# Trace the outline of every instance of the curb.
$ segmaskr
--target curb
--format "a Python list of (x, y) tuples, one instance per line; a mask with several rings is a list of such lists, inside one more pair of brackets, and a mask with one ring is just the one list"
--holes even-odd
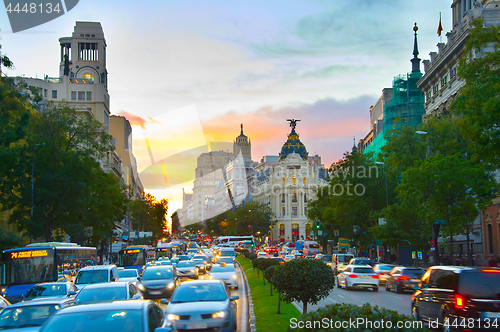
[(255, 324), (255, 317), (253, 303), (251, 295), (250, 289), (246, 275), (240, 263), (236, 261), (235, 261), (241, 269), (245, 283), (245, 287), (247, 295), (248, 306), (249, 310), (249, 320), (248, 325), (247, 327), (250, 332), (257, 332), (257, 330)]

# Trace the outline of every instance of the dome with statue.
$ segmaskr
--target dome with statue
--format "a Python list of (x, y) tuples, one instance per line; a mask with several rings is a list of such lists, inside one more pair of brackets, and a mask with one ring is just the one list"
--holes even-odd
[(298, 154), (303, 160), (308, 161), (308, 153), (304, 144), (300, 140), (298, 135), (295, 130), (296, 122), (301, 120), (289, 119), (290, 123), (290, 126), (292, 129), (291, 133), (288, 136), (288, 140), (284, 144), (279, 155), (280, 158), (279, 161), (284, 161), (290, 153), (294, 153)]

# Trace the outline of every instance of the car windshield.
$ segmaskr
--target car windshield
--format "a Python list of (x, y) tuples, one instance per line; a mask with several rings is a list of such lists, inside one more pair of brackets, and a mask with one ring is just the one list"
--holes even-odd
[(106, 282), (107, 280), (107, 274), (108, 274), (107, 270), (91, 270), (87, 271), (79, 271), (79, 272), (75, 280), (75, 284), (82, 284), (97, 283)]
[(421, 278), (425, 272), (424, 270), (420, 269), (405, 269), (402, 271), (402, 275), (414, 278)]
[(143, 325), (141, 311), (139, 310), (105, 310), (93, 311), (89, 305), (88, 311), (67, 314), (54, 316), (44, 328), (44, 331), (49, 332), (67, 332), (69, 327), (71, 327), (71, 331), (78, 332), (92, 331), (93, 332), (126, 331), (143, 332)]
[(119, 270), (118, 273), (119, 278), (131, 278), (138, 277), (138, 273), (137, 270)]
[(76, 298), (76, 301), (81, 304), (83, 303), (100, 302), (106, 301), (125, 300), (127, 299), (126, 294), (126, 289), (123, 285), (118, 287), (111, 287), (93, 288), (89, 288), (85, 287), (79, 292)]
[(338, 261), (341, 262), (347, 263), (353, 258), (355, 257), (352, 256), (340, 256), (339, 258), (338, 256)]
[(26, 299), (30, 299), (40, 297), (62, 296), (66, 295), (66, 284), (58, 284), (34, 285), (27, 293), (25, 297)]
[(168, 279), (172, 279), (173, 277), (173, 268), (169, 267), (171, 268), (166, 268), (156, 269), (158, 268), (150, 269), (146, 269), (143, 274), (142, 279), (143, 280), (147, 280)]
[(487, 272), (477, 271), (479, 272), (463, 273), (460, 274), (459, 283), (459, 292), (468, 298), (485, 299), (491, 299), (500, 300), (500, 273), (496, 272)]
[(233, 261), (233, 259), (229, 257), (223, 257), (219, 258), (218, 262), (221, 263), (232, 263)]
[(6, 307), (0, 314), (0, 330), (7, 329), (13, 329), (26, 327), (33, 326), (40, 326), (44, 323), (48, 316), (57, 310), (60, 306), (53, 304), (49, 305), (41, 305), (25, 306), (16, 308), (12, 308)]
[(195, 267), (195, 263), (192, 261), (180, 261), (177, 266), (177, 268), (188, 267)]
[(227, 300), (227, 294), (225, 289), (223, 285), (219, 283), (207, 284), (201, 282), (196, 284), (181, 284), (176, 290), (171, 298), (170, 303), (197, 302), (202, 301), (223, 301)]
[(324, 261), (331, 261), (332, 259), (332, 255), (323, 255), (323, 257), (321, 259)]
[(198, 264), (203, 265), (204, 264), (204, 260), (202, 259), (194, 259), (192, 260), (196, 263), (194, 264)]
[(353, 268), (353, 273), (368, 273), (373, 274), (374, 272), (372, 268), (367, 268), (360, 267), (356, 268)]
[(378, 269), (382, 271), (390, 271), (396, 266), (392, 265), (378, 265)]
[(224, 266), (220, 265), (214, 265), (211, 270), (211, 273), (218, 272), (235, 272), (235, 268), (234, 265), (228, 265)]

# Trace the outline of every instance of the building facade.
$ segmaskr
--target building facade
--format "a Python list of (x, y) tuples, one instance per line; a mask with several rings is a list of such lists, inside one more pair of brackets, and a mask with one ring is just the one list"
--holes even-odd
[[(295, 131), (295, 125), (293, 125), (292, 130), (279, 155), (279, 164), (266, 167), (264, 162), (258, 165), (254, 175), (253, 200), (269, 206), (274, 215), (276, 223), (271, 232), (271, 242), (288, 242), (307, 238), (312, 232), (312, 223), (307, 217), (307, 210), (308, 202), (315, 199), (318, 188), (328, 185), (326, 172), (323, 167), (310, 164), (307, 150), (300, 140), (298, 135)], [(315, 162), (321, 164), (319, 156), (315, 156)], [(274, 158), (266, 158), (271, 165)]]

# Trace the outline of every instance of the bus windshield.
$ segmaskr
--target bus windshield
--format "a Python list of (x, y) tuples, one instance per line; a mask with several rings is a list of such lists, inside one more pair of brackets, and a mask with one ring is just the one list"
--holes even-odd
[(119, 260), (119, 265), (123, 267), (134, 266), (141, 266), (145, 264), (144, 257), (144, 249), (140, 248), (138, 249), (125, 249), (121, 251), (120, 251), (119, 255), (120, 261)]
[(57, 274), (54, 250), (53, 248), (35, 249), (31, 249), (27, 250), (24, 248), (20, 250), (4, 252), (2, 256), (3, 265), (4, 279), (2, 282), (3, 285), (39, 283), (43, 282), (56, 281), (57, 279)]

